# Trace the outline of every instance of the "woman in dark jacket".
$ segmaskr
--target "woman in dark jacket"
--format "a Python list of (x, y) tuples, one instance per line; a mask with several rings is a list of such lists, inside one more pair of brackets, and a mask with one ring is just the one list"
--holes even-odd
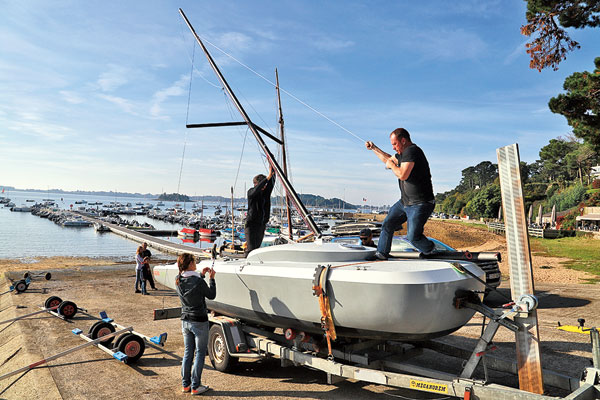
[[(210, 389), (207, 385), (201, 385), (201, 378), (208, 341), (209, 326), (205, 298), (211, 300), (216, 298), (215, 271), (207, 267), (202, 270), (202, 274), (196, 273), (196, 263), (192, 254), (184, 253), (179, 256), (177, 261), (179, 272), (176, 281), (176, 286), (182, 307), (182, 329), (185, 348), (182, 363), (182, 384), (184, 393), (190, 392), (195, 395), (199, 395)], [(204, 277), (207, 272), (209, 273), (209, 285), (205, 282)]]

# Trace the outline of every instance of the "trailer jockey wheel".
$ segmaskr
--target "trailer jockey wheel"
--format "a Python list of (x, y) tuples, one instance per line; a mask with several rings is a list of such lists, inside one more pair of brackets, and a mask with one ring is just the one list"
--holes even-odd
[(209, 357), (214, 368), (221, 372), (226, 372), (231, 370), (238, 363), (239, 359), (231, 356), (228, 351), (226, 342), (222, 328), (220, 325), (216, 324), (209, 329), (208, 351)]
[(57, 310), (57, 312), (61, 315), (66, 319), (70, 319), (74, 317), (77, 312), (77, 307), (75, 303), (70, 301), (63, 301), (59, 306)]
[[(115, 329), (113, 325), (109, 323), (103, 321), (99, 321), (93, 325), (90, 329), (90, 337), (94, 340), (111, 333), (115, 332)], [(110, 337), (103, 341), (99, 343), (106, 347), (109, 347), (115, 337)]]
[(134, 362), (141, 358), (144, 352), (145, 348), (145, 344), (144, 340), (140, 337), (132, 333), (129, 333), (120, 338), (118, 350), (127, 355), (127, 360), (125, 360), (125, 363), (129, 363)]
[(28, 285), (26, 281), (24, 280), (19, 280), (14, 286), (15, 289), (17, 293), (21, 293), (26, 291), (28, 287)]
[(58, 306), (62, 303), (62, 299), (60, 297), (56, 296), (49, 296), (51, 297), (47, 298), (44, 304), (45, 308), (50, 309), (48, 308), (53, 308)]

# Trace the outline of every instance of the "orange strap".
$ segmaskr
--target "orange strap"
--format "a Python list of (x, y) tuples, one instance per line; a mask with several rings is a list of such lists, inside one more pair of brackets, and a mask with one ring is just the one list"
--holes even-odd
[(332, 356), (331, 340), (335, 341), (337, 338), (332, 316), (329, 298), (325, 294), (323, 288), (326, 284), (326, 277), (328, 269), (323, 269), (320, 274), (318, 286), (312, 287), (318, 297), (321, 315), (321, 324), (326, 336), (328, 348), (328, 354), (331, 359)]

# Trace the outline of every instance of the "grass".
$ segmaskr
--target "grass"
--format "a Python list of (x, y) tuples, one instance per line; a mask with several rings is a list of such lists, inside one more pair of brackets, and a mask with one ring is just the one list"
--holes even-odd
[(577, 270), (588, 272), (597, 276), (597, 278), (591, 279), (586, 283), (596, 283), (600, 282), (600, 241), (596, 239), (580, 237), (571, 237), (567, 238), (551, 239), (530, 238), (532, 251), (542, 256), (561, 257), (571, 259), (562, 263), (565, 267)]

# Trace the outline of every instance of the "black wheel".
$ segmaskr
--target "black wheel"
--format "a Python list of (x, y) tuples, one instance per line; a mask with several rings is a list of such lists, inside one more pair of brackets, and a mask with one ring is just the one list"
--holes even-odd
[(59, 306), (62, 302), (62, 300), (60, 297), (56, 296), (49, 296), (51, 297), (47, 298), (44, 304), (45, 308), (51, 308)]
[[(100, 322), (95, 323), (90, 330), (90, 337), (94, 340), (111, 333), (115, 332), (115, 329), (113, 325), (109, 323), (102, 321), (98, 321)], [(110, 337), (105, 340), (99, 342), (105, 347), (109, 347), (115, 337)]]
[(130, 332), (126, 332), (117, 337), (117, 338), (113, 345), (113, 350), (118, 350), (121, 342), (126, 336), (130, 334)]
[(17, 293), (21, 293), (26, 291), (28, 287), (28, 285), (25, 280), (19, 280), (14, 286), (15, 289)]
[(44, 275), (45, 280), (50, 280), (52, 275), (50, 274), (52, 273), (48, 272)]
[(88, 332), (88, 336), (90, 336), (91, 338), (92, 333), (96, 326), (100, 324), (100, 323), (104, 321), (99, 320), (101, 321), (97, 321), (89, 328)]
[(74, 317), (74, 316), (77, 312), (77, 307), (75, 303), (70, 301), (64, 301), (62, 302), (61, 302), (57, 310), (57, 312), (61, 315), (66, 319), (70, 319)]
[(30, 275), (30, 274), (29, 272), (25, 272), (23, 275), (23, 279), (27, 279)]
[(128, 359), (124, 362), (129, 363), (137, 361), (143, 354), (145, 349), (145, 343), (143, 339), (136, 335), (131, 333), (129, 333), (119, 338), (118, 350), (127, 355)]
[(215, 324), (209, 329), (208, 350), (209, 357), (214, 368), (221, 372), (226, 372), (231, 370), (238, 364), (239, 358), (231, 357), (228, 351), (223, 331), (220, 325)]

